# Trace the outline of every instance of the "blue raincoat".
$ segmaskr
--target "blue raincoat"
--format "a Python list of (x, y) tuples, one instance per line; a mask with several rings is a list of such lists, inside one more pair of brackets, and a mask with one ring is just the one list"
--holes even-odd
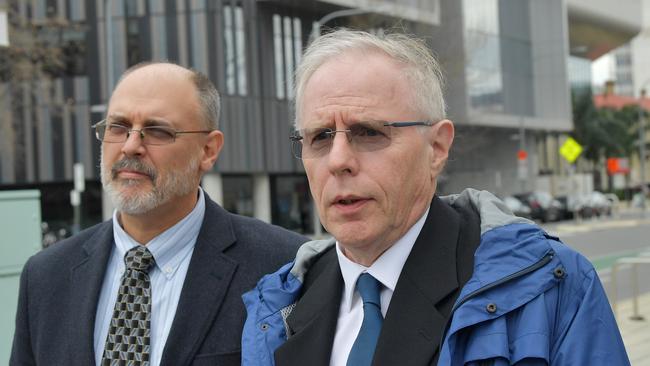
[[(463, 288), (454, 306), (440, 349), (438, 365), (630, 365), (624, 346), (607, 298), (594, 268), (585, 258), (531, 222), (511, 215), (502, 202), (488, 192), (467, 190), (459, 195), (442, 197), (448, 204), (468, 206), (479, 213), (481, 221), (481, 241), (476, 252), (473, 275)], [(242, 366), (274, 366), (273, 352), (287, 339), (285, 321), (299, 297), (303, 278), (314, 258), (336, 243), (332, 239), (306, 243), (300, 249), (295, 260), (261, 279), (255, 288), (243, 296), (248, 313), (242, 340)]]

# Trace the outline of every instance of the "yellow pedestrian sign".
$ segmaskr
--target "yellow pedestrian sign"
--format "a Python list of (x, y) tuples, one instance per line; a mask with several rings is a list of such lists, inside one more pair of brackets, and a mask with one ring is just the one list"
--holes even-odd
[(583, 147), (574, 139), (572, 137), (568, 137), (566, 141), (562, 145), (559, 150), (560, 154), (570, 163), (573, 163), (579, 156), (583, 152)]

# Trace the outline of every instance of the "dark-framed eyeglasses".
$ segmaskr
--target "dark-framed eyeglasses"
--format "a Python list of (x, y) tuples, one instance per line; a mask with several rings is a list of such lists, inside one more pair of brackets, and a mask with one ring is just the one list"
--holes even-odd
[(323, 157), (329, 153), (336, 133), (345, 133), (350, 144), (355, 152), (369, 152), (379, 150), (388, 147), (391, 142), (391, 132), (392, 128), (398, 128), (416, 126), (433, 126), (436, 122), (428, 121), (396, 122), (378, 121), (364, 121), (349, 125), (347, 129), (341, 130), (337, 130), (330, 128), (307, 128), (294, 131), (290, 137), (293, 155), (299, 159), (309, 159)]
[(183, 131), (164, 126), (149, 126), (139, 129), (133, 129), (125, 125), (118, 123), (113, 123), (106, 120), (103, 120), (91, 126), (95, 129), (95, 136), (100, 141), (110, 143), (125, 143), (133, 131), (138, 133), (144, 145), (164, 145), (173, 143), (178, 135), (183, 134), (190, 134), (201, 133), (206, 134), (213, 131), (209, 130)]

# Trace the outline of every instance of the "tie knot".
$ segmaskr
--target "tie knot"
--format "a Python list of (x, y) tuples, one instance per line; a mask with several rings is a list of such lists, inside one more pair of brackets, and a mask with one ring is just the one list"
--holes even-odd
[(371, 303), (379, 307), (380, 307), (380, 297), (381, 283), (368, 273), (364, 273), (359, 276), (357, 283), (357, 290), (360, 294), (364, 304)]
[(152, 254), (144, 245), (139, 245), (126, 252), (124, 259), (126, 268), (129, 269), (140, 270), (138, 271), (148, 272), (150, 268), (155, 262)]

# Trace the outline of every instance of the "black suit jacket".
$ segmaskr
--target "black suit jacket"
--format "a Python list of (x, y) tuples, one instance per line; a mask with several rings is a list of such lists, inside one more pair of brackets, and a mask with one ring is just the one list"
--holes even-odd
[[(402, 270), (383, 324), (373, 361), (373, 366), (410, 365), (435, 365), (438, 357), (438, 350), (452, 307), (462, 287), (471, 277), (473, 266), (473, 256), (480, 240), (480, 224), (478, 214), (472, 210), (448, 206), (435, 196), (425, 223)], [(343, 281), (335, 250), (332, 248), (318, 259), (307, 273), (301, 298), (287, 319), (289, 339), (275, 351), (276, 366), (302, 365), (319, 366), (328, 366), (336, 328), (343, 288)]]
[[(240, 295), (252, 288), (262, 275), (272, 272), (295, 256), (298, 245), (308, 239), (295, 233), (248, 218), (228, 213), (206, 196), (206, 211), (180, 297), (178, 306), (162, 356), (161, 365), (171, 366), (188, 365), (240, 365), (241, 335), (246, 312)], [(41, 251), (28, 260), (22, 274), (14, 340), (10, 365), (94, 365), (94, 326), (97, 304), (110, 253), (114, 246), (112, 221), (107, 221), (86, 230), (75, 236)]]

